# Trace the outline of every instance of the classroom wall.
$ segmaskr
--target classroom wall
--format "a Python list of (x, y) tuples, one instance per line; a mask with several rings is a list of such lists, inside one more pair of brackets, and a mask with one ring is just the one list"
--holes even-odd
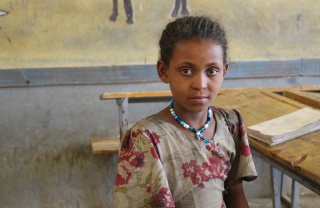
[[(112, 207), (114, 176), (117, 159), (117, 155), (95, 155), (91, 153), (90, 138), (95, 137), (117, 136), (118, 130), (117, 111), (115, 101), (99, 101), (99, 95), (104, 92), (123, 91), (164, 90), (168, 87), (158, 82), (124, 84), (90, 85), (81, 85), (81, 79), (78, 85), (60, 85), (55, 83), (45, 87), (0, 87), (0, 207), (8, 208), (15, 207), (83, 207), (87, 208)], [(169, 17), (173, 1), (165, 4), (161, 1), (137, 0), (133, 1), (135, 9), (134, 24), (128, 25), (125, 21), (122, 1), (119, 1), (119, 18), (115, 23), (108, 20), (111, 10), (111, 1), (102, 0), (92, 1), (35, 1), (3, 0), (0, 4), (0, 11), (10, 12), (0, 17), (0, 80), (11, 81), (3, 76), (2, 71), (19, 69), (19, 73), (23, 75), (26, 68), (43, 68), (50, 71), (52, 67), (84, 67), (122, 65), (153, 64), (157, 57), (157, 40), (160, 30), (168, 21), (173, 19)], [(211, 11), (221, 19), (230, 35), (231, 60), (236, 61), (319, 59), (320, 2), (316, 0), (276, 0), (264, 1), (242, 0), (225, 1), (189, 0), (189, 7), (192, 13), (207, 13)], [(249, 198), (271, 197), (270, 171), (269, 166), (262, 162), (258, 158), (254, 158), (259, 175), (256, 181), (249, 184), (245, 183), (245, 189)], [(229, 88), (267, 86), (280, 86), (287, 83), (302, 86), (305, 82), (313, 85), (320, 84), (317, 78), (307, 77), (297, 81), (290, 77), (284, 79), (269, 79), (267, 82), (233, 79), (224, 87)], [(164, 107), (168, 103), (136, 105), (130, 107), (130, 120), (133, 122)], [(319, 72), (319, 65), (315, 64), (314, 72)], [(48, 73), (48, 77), (61, 76)], [(151, 36), (141, 35), (142, 31)]]
[[(108, 208), (112, 207), (114, 179), (117, 161), (117, 155), (113, 154), (93, 155), (90, 144), (90, 138), (97, 137), (115, 136), (119, 135), (118, 120), (118, 109), (115, 101), (99, 101), (99, 95), (104, 92), (119, 91), (168, 90), (168, 86), (161, 83), (144, 83), (140, 84), (119, 84), (103, 86), (62, 86), (15, 88), (0, 88), (0, 195), (0, 208), (25, 207), (61, 207)], [(271, 197), (271, 190), (270, 167), (259, 159), (254, 157), (254, 160), (259, 176), (254, 182), (244, 183), (245, 190), (250, 204), (251, 199)], [(129, 107), (129, 123), (133, 123), (138, 120), (165, 107), (169, 103), (149, 103), (141, 105), (132, 103)], [(310, 191), (302, 189), (301, 194), (310, 194)], [(223, 88), (229, 88), (227, 81)], [(246, 83), (242, 83), (242, 87), (248, 87)]]
[[(0, 118), (0, 207), (4, 208), (21, 207), (59, 207), (108, 208), (112, 207), (114, 179), (114, 174), (117, 161), (117, 155), (108, 154), (100, 155), (91, 154), (90, 138), (94, 137), (117, 136), (118, 130), (117, 107), (115, 101), (100, 101), (98, 95), (106, 91), (118, 91), (120, 86), (123, 91), (146, 89), (153, 90), (167, 90), (167, 84), (145, 84), (98, 86), (56, 87), (32, 88), (0, 88), (0, 107), (1, 111)], [(269, 167), (255, 158), (257, 168), (260, 176), (257, 181), (249, 185), (245, 184), (248, 197), (270, 197)], [(159, 110), (167, 105), (167, 103), (158, 103), (156, 104), (146, 104), (142, 107), (136, 104), (129, 107), (129, 122), (132, 123), (137, 120)]]
[[(118, 10), (119, 16), (115, 22), (109, 20), (112, 10), (112, 0), (97, 0), (93, 1), (81, 0), (74, 1), (54, 0), (2, 0), (0, 4), (0, 11), (4, 12), (0, 17), (0, 49), (1, 70), (12, 69), (98, 66), (127, 65), (152, 64), (156, 62), (158, 54), (157, 42), (159, 36), (166, 23), (173, 20), (171, 13), (174, 7), (174, 0), (168, 1), (132, 0), (133, 18), (134, 24), (127, 24), (123, 1), (118, 1)], [(189, 0), (187, 6), (189, 14), (206, 14), (217, 18), (224, 25), (230, 40), (230, 55), (232, 61), (290, 60), (312, 58), (319, 58), (320, 54), (318, 47), (320, 43), (319, 37), (320, 23), (320, 2), (316, 0), (270, 0), (266, 1), (244, 0)]]

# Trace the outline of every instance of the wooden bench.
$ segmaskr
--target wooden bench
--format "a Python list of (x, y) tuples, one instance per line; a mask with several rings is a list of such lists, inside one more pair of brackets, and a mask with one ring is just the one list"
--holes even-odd
[(117, 154), (120, 144), (120, 139), (119, 137), (116, 137), (112, 138), (93, 138), (92, 137), (91, 142), (93, 153), (98, 154), (106, 154), (113, 153)]
[[(119, 137), (95, 138), (91, 138), (91, 143), (92, 149), (94, 154), (117, 153), (120, 145), (120, 140), (124, 135), (128, 128), (128, 103), (137, 103), (160, 102), (168, 102), (172, 97), (171, 91), (143, 91), (141, 92), (118, 92), (104, 93), (100, 96), (100, 100), (116, 100), (116, 104), (118, 105), (119, 127)], [(222, 94), (232, 90), (221, 90), (220, 94)]]
[[(117, 153), (120, 145), (120, 139), (124, 135), (128, 128), (128, 103), (136, 103), (159, 102), (166, 102), (170, 100), (172, 95), (170, 91), (144, 91), (142, 92), (118, 92), (104, 93), (100, 96), (100, 100), (115, 100), (118, 106), (119, 126), (119, 137), (92, 138), (91, 143), (92, 149), (94, 154)], [(266, 90), (273, 92), (284, 92), (284, 96), (289, 96), (289, 92), (293, 92), (311, 90), (319, 90), (320, 88), (319, 86), (305, 86), (303, 87), (300, 86), (296, 87), (286, 87), (262, 88)], [(223, 94), (244, 89), (222, 89), (219, 94)]]
[(115, 100), (118, 106), (119, 124), (119, 133), (120, 137), (104, 138), (92, 138), (91, 141), (93, 153), (97, 154), (106, 153), (117, 153), (120, 145), (120, 140), (124, 135), (128, 128), (128, 104), (131, 103), (159, 102), (165, 102), (170, 100), (172, 95), (170, 91), (162, 91), (150, 92), (146, 91), (144, 92), (124, 92), (108, 93), (104, 93), (100, 96), (100, 100)]

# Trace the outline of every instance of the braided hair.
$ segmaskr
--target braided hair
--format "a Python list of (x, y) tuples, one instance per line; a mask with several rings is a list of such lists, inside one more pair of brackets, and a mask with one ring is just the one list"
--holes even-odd
[(227, 55), (228, 51), (228, 43), (225, 32), (221, 25), (217, 22), (206, 16), (188, 16), (184, 17), (178, 18), (174, 21), (169, 23), (163, 31), (160, 38), (159, 42), (160, 52), (159, 57), (168, 67), (177, 43), (186, 40), (194, 38), (200, 40), (212, 40), (216, 44), (221, 46), (223, 51), (223, 61), (225, 65), (228, 61)]

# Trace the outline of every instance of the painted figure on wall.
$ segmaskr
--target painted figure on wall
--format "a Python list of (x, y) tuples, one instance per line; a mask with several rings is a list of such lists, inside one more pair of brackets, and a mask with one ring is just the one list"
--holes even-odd
[[(126, 14), (127, 18), (126, 22), (128, 23), (126, 24), (132, 24), (134, 23), (133, 18), (133, 13), (132, 4), (131, 0), (124, 0), (124, 7)], [(113, 0), (113, 7), (111, 17), (110, 15), (109, 20), (115, 22), (119, 13), (118, 12), (118, 0)]]
[[(180, 10), (180, 15), (183, 16), (188, 16), (190, 15), (190, 11), (188, 9), (188, 5), (187, 0), (174, 0), (174, 7), (172, 13), (171, 12), (171, 17), (174, 18), (178, 17), (178, 14)], [(181, 11), (180, 9), (181, 7)]]
[(7, 12), (3, 11), (0, 10), (0, 16), (3, 16), (7, 14)]
[[(8, 14), (8, 12), (2, 11), (0, 9), (0, 16), (4, 16)], [(1, 25), (0, 28), (1, 30)]]

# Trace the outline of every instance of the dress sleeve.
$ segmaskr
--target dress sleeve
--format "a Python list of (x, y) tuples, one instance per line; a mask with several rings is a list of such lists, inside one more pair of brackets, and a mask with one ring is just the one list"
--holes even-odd
[(122, 141), (118, 159), (118, 166), (116, 174), (114, 201), (114, 208), (127, 207), (174, 207), (174, 203), (172, 195), (168, 185), (168, 181), (158, 154), (157, 147), (160, 136), (150, 131), (133, 127), (135, 129), (130, 129), (126, 134)]
[(228, 175), (227, 184), (225, 185), (230, 186), (234, 185), (236, 180), (241, 179), (247, 181), (251, 181), (257, 178), (257, 175), (254, 163), (252, 157), (251, 151), (248, 138), (242, 116), (238, 110), (233, 110), (233, 115), (229, 115), (229, 125), (231, 125), (231, 133), (233, 134), (235, 145), (236, 150), (236, 154), (234, 159), (232, 163), (231, 169)]

